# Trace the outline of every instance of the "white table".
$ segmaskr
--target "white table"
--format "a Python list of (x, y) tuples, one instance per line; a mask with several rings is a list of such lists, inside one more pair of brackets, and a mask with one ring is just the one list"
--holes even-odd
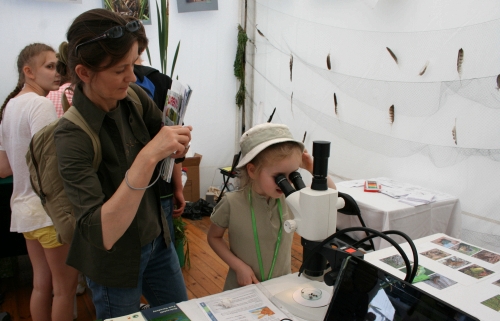
[[(419, 254), (419, 264), (456, 282), (455, 284), (443, 289), (439, 289), (422, 282), (414, 284), (418, 288), (482, 320), (500, 320), (500, 313), (482, 304), (482, 302), (496, 295), (500, 295), (500, 286), (492, 283), (500, 280), (500, 261), (496, 263), (489, 263), (474, 257), (454, 251), (431, 242), (441, 237), (448, 237), (442, 233), (437, 233), (414, 241), (418, 254), (436, 248), (455, 256), (466, 259), (472, 264), (476, 264), (489, 270), (495, 272), (481, 279), (476, 279), (461, 272), (457, 269), (453, 269), (439, 262), (441, 260), (434, 260)], [(298, 273), (294, 273), (261, 283), (271, 296), (290, 289), (295, 288), (311, 281), (302, 275), (298, 278)], [(406, 274), (379, 260), (399, 253), (395, 248), (391, 247), (365, 254), (364, 259), (372, 264), (377, 266), (402, 279)], [(207, 320), (194, 300), (190, 300), (177, 304), (192, 321), (203, 321)], [(401, 246), (412, 262), (412, 253), (408, 243), (403, 243)], [(296, 321), (304, 321), (298, 317), (292, 317)], [(457, 244), (461, 241), (456, 238)]]
[[(437, 297), (482, 320), (489, 321), (500, 320), (500, 312), (492, 309), (480, 303), (491, 298), (496, 295), (500, 295), (500, 286), (492, 283), (500, 279), (500, 261), (495, 263), (489, 263), (477, 258), (447, 248), (431, 242), (441, 237), (448, 237), (444, 234), (438, 233), (414, 241), (418, 253), (422, 253), (430, 250), (437, 249), (449, 254), (448, 258), (452, 256), (467, 260), (471, 264), (455, 269), (440, 263), (447, 257), (434, 260), (423, 255), (419, 254), (419, 265), (444, 276), (452, 280), (457, 283), (443, 289), (438, 289), (422, 281), (413, 285), (432, 295)], [(391, 247), (385, 249), (372, 252), (365, 255), (364, 259), (369, 262), (398, 277), (404, 280), (405, 274), (397, 269), (380, 260), (399, 253), (395, 248)], [(494, 272), (491, 274), (480, 279), (467, 275), (459, 271), (461, 268), (465, 268), (473, 263)], [(401, 244), (404, 251), (411, 261), (413, 261), (411, 249), (407, 243)]]
[[(431, 203), (417, 206), (413, 206), (403, 203), (396, 199), (381, 193), (368, 192), (364, 192), (363, 187), (346, 187), (348, 182), (337, 183), (338, 191), (348, 194), (355, 199), (361, 211), (362, 217), (367, 227), (380, 231), (391, 230), (398, 230), (405, 233), (412, 239), (416, 239), (436, 233), (443, 233), (456, 238), (460, 238), (462, 224), (460, 203), (457, 197), (436, 192), (437, 200)], [(338, 212), (337, 221), (337, 227), (340, 229), (356, 226), (360, 226), (359, 219), (355, 216), (349, 216)], [(388, 242), (379, 238), (373, 238), (376, 250), (391, 246)], [(354, 232), (348, 235), (358, 240), (366, 236), (363, 232)], [(404, 242), (404, 239), (398, 236), (392, 237), (399, 243)]]

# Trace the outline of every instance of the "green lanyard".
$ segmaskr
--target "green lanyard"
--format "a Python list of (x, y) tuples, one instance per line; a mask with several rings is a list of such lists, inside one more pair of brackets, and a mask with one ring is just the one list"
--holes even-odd
[(269, 273), (267, 279), (264, 278), (264, 272), (261, 254), (256, 225), (256, 221), (253, 207), (252, 202), (251, 189), (248, 196), (249, 200), (252, 219), (252, 224), (255, 244), (257, 255), (259, 266), (261, 276), (261, 280), (264, 281), (271, 279), (275, 264), (278, 254), (279, 246), (281, 241), (282, 229), (282, 209), (280, 199), (277, 199), (278, 207), (280, 218), (280, 226), (277, 240), (275, 248), (274, 255)]

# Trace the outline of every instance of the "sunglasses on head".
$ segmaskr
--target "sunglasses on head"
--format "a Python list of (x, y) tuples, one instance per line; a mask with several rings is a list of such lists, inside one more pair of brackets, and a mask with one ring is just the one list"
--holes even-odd
[(75, 49), (75, 55), (77, 55), (78, 51), (78, 50), (81, 46), (101, 40), (109, 38), (112, 39), (116, 39), (122, 37), (124, 33), (124, 29), (128, 30), (130, 32), (135, 32), (140, 29), (141, 23), (139, 20), (129, 21), (125, 26), (116, 26), (109, 29), (102, 34), (96, 37), (77, 45)]

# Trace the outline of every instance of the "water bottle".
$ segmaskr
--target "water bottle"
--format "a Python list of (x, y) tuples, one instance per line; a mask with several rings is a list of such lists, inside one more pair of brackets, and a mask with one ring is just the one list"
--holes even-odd
[(187, 175), (187, 169), (186, 167), (182, 167), (181, 176), (182, 186), (184, 187), (188, 178)]

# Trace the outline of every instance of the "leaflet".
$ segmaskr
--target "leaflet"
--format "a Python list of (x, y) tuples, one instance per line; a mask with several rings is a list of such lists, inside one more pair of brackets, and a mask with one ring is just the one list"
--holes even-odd
[(252, 284), (247, 286), (198, 299), (194, 299), (206, 317), (206, 320), (215, 321), (247, 321), (260, 320), (277, 321), (289, 317), (272, 303), (256, 285)]
[[(165, 126), (182, 125), (182, 123), (187, 107), (192, 91), (189, 85), (185, 85), (177, 80), (173, 80), (171, 87), (168, 91), (166, 100), (163, 111), (163, 122)], [(162, 161), (160, 170), (162, 177), (165, 181), (170, 182), (175, 162), (174, 158), (168, 157)]]

